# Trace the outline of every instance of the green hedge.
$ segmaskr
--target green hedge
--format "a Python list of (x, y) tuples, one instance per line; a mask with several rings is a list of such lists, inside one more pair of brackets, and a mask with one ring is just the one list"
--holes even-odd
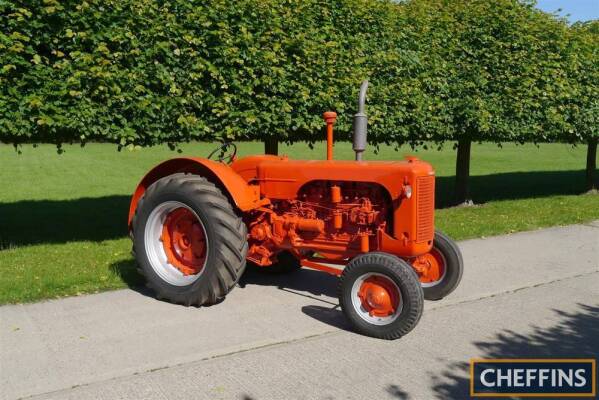
[(565, 132), (558, 132), (557, 140), (573, 142), (587, 141), (588, 142), (599, 140), (599, 20), (586, 22), (574, 24), (569, 32), (567, 53), (569, 57), (568, 72), (569, 80), (574, 91), (574, 96), (565, 100), (560, 105), (566, 112), (571, 128)]
[(25, 4), (15, 1), (0, 1), (0, 66), (0, 125), (0, 140), (11, 143), (36, 141), (60, 143), (72, 141), (105, 140), (125, 145), (146, 145), (194, 140), (212, 140), (221, 138), (260, 139), (273, 134), (284, 140), (319, 139), (323, 110), (334, 109), (341, 113), (340, 128), (347, 132), (359, 82), (369, 74), (369, 59), (376, 50), (370, 44), (388, 35), (389, 19), (396, 5), (383, 1), (349, 0), (324, 1), (306, 0), (271, 0), (211, 1), (91, 0), (81, 1), (33, 0)]
[[(565, 115), (576, 91), (568, 73), (566, 23), (533, 8), (533, 3), (514, 0), (471, 0), (416, 0), (397, 3), (387, 0), (65, 0), (30, 0), (26, 2), (0, 0), (0, 141), (11, 143), (104, 140), (126, 146), (228, 138), (262, 140), (271, 135), (285, 141), (322, 139), (322, 112), (331, 109), (339, 112), (338, 137), (347, 139), (360, 81), (368, 76), (372, 83), (369, 93), (370, 141), (392, 143), (457, 140), (542, 141), (572, 129), (573, 119)], [(596, 108), (579, 105), (587, 114)]]

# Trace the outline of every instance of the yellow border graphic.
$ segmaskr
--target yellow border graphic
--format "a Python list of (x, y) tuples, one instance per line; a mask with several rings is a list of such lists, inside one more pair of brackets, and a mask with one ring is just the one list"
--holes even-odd
[[(516, 359), (512, 358), (508, 359), (482, 359), (474, 358), (470, 360), (470, 397), (510, 397), (514, 396), (523, 397), (595, 397), (597, 388), (596, 375), (596, 359), (523, 359)], [(474, 393), (474, 363), (485, 363), (483, 362), (506, 363), (516, 363), (533, 362), (546, 363), (559, 362), (566, 363), (587, 362), (591, 363), (592, 369), (592, 392), (588, 393), (575, 393), (571, 394), (563, 393), (491, 393), (487, 392), (483, 393)]]

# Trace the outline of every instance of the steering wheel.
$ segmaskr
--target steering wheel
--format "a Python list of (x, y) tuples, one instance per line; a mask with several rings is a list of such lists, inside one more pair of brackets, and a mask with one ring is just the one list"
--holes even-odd
[(207, 159), (212, 159), (212, 157), (220, 151), (220, 155), (214, 160), (220, 162), (225, 162), (228, 164), (235, 160), (237, 151), (237, 148), (235, 144), (231, 142), (225, 142), (211, 152), (207, 157)]

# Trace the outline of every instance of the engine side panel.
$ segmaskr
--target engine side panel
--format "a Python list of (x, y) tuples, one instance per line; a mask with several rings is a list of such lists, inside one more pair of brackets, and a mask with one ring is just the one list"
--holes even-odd
[[(263, 195), (272, 199), (291, 199), (296, 197), (299, 190), (305, 183), (318, 180), (344, 181), (351, 182), (357, 181), (379, 184), (387, 190), (393, 199), (398, 198), (401, 192), (401, 182), (397, 182), (399, 176), (417, 173), (407, 162), (363, 162), (341, 161), (321, 161), (286, 160), (282, 161), (266, 161), (257, 165), (257, 174), (261, 189)], [(432, 171), (429, 165), (425, 163), (419, 163), (418, 169)]]

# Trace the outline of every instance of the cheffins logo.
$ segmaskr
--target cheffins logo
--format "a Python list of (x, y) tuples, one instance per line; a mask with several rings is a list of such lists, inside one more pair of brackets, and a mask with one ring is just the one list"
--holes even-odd
[(594, 397), (596, 393), (597, 381), (596, 360), (592, 359), (471, 359), (470, 364), (470, 395), (474, 397), (509, 397), (513, 396), (526, 397)]

